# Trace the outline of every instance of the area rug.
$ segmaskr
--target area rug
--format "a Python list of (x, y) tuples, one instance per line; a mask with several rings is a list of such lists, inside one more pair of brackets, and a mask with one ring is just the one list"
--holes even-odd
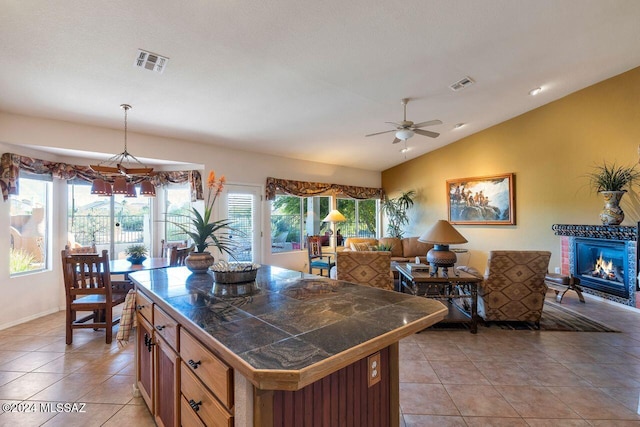
[[(540, 323), (540, 331), (559, 331), (582, 332), (620, 332), (620, 331), (592, 319), (582, 314), (576, 312), (557, 303), (546, 301), (544, 305), (542, 317)], [(480, 319), (479, 323), (479, 332), (483, 328), (513, 330), (537, 330), (534, 324), (529, 322), (524, 322), (506, 321), (500, 322), (492, 321), (486, 322)], [(441, 322), (429, 328), (436, 330), (469, 329), (469, 325), (465, 323), (443, 323)]]

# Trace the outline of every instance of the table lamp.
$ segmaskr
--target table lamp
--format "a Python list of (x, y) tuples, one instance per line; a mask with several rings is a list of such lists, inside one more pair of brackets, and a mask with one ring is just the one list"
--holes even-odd
[[(328, 215), (321, 221), (325, 222), (329, 222), (333, 224), (337, 222), (342, 222), (346, 221), (346, 219), (344, 215), (339, 212), (339, 211), (334, 209), (330, 211)], [(332, 242), (332, 248), (336, 248), (335, 239), (334, 241), (335, 237), (333, 234), (333, 229), (330, 230), (330, 231)], [(335, 224), (334, 227), (332, 228), (335, 228)]]
[(446, 278), (448, 274), (448, 267), (453, 267), (457, 260), (456, 254), (449, 250), (449, 245), (467, 243), (467, 241), (447, 220), (438, 220), (431, 229), (421, 235), (417, 240), (421, 242), (434, 244), (434, 248), (430, 249), (427, 254), (427, 260), (431, 267), (431, 276), (437, 275), (438, 268), (443, 266), (443, 274)]

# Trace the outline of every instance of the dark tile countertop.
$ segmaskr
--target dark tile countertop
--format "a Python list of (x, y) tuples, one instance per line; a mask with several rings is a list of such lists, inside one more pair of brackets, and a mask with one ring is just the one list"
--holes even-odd
[[(389, 345), (442, 319), (446, 314), (446, 307), (437, 301), (331, 279), (275, 267), (262, 265), (255, 281), (243, 284), (225, 285), (215, 283), (211, 273), (193, 275), (185, 266), (136, 272), (129, 275), (137, 287), (171, 315), (185, 328), (204, 342), (233, 367), (251, 370), (299, 371), (324, 363), (336, 355), (361, 358), (362, 354), (357, 348), (371, 352)], [(372, 351), (376, 340), (380, 341), (377, 349)]]

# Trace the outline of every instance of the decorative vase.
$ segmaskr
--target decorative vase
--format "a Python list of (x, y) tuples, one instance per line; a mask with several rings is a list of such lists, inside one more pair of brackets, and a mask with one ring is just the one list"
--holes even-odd
[(626, 191), (600, 191), (604, 198), (604, 207), (600, 214), (600, 218), (603, 225), (617, 225), (621, 224), (625, 217), (623, 210), (620, 208), (619, 203), (622, 197)]
[(194, 273), (206, 273), (211, 265), (213, 265), (214, 261), (214, 257), (208, 252), (191, 252), (185, 259), (185, 264), (188, 269)]
[(130, 263), (134, 265), (138, 265), (142, 264), (145, 259), (146, 261), (146, 256), (140, 256), (138, 257), (130, 256), (126, 258)]

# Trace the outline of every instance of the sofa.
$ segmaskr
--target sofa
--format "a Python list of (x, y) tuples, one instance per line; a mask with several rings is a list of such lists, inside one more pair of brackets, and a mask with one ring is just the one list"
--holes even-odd
[(422, 263), (426, 263), (426, 254), (434, 245), (417, 241), (419, 237), (408, 237), (404, 238), (386, 237), (378, 239), (372, 238), (361, 238), (353, 237), (345, 239), (344, 251), (365, 251), (373, 249), (376, 250), (379, 245), (391, 246), (391, 261), (400, 262), (414, 262), (416, 257), (419, 257)]

